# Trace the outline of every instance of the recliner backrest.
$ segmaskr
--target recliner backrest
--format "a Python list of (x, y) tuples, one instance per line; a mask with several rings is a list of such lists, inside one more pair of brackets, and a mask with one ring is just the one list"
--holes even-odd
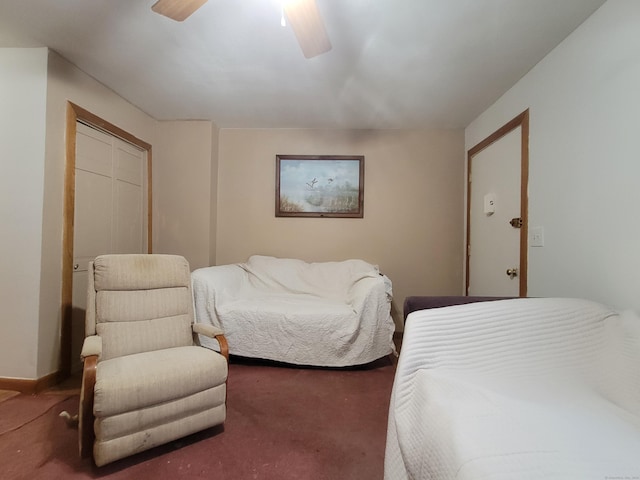
[(182, 256), (160, 255), (131, 254), (127, 255), (100, 255), (90, 264), (86, 331), (87, 335), (98, 334), (102, 339), (102, 360), (138, 353), (193, 344), (191, 325), (193, 321), (193, 305), (189, 264)]

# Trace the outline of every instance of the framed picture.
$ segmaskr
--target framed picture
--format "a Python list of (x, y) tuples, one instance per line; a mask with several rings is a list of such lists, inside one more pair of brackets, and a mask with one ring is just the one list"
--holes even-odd
[(275, 216), (280, 217), (330, 217), (363, 218), (364, 182), (364, 156), (349, 156), (327, 155), (323, 156), (295, 155), (276, 155), (276, 199)]

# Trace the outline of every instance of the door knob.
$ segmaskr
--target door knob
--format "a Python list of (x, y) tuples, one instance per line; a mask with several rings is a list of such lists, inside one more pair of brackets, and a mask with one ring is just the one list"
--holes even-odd
[(518, 269), (516, 268), (510, 268), (506, 270), (506, 275), (507, 275), (512, 279), (518, 275)]

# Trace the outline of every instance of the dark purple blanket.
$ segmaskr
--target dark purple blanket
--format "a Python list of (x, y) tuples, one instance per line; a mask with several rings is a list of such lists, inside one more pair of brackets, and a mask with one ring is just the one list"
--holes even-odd
[(404, 318), (405, 322), (408, 315), (413, 311), (457, 305), (478, 302), (501, 300), (508, 299), (514, 297), (493, 297), (485, 296), (483, 297), (477, 296), (410, 296), (405, 298), (404, 307)]

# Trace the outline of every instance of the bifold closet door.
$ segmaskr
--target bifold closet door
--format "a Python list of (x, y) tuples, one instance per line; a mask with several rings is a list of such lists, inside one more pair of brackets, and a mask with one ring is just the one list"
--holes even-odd
[(147, 194), (146, 175), (146, 153), (118, 138), (77, 122), (76, 145), (74, 220), (74, 264), (72, 300), (72, 355), (74, 372), (80, 367), (79, 354), (84, 336), (84, 317), (86, 309), (87, 265), (96, 255), (114, 253), (146, 253), (147, 244), (146, 231), (146, 202)]

